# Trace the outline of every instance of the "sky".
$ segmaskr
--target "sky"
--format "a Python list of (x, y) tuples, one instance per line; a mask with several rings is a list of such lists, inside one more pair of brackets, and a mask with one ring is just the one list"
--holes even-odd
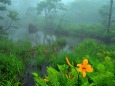
[[(35, 3), (39, 3), (38, 2), (43, 0), (12, 0), (13, 3), (18, 4), (20, 3), (18, 2), (22, 3), (22, 2), (29, 3), (35, 5), (37, 4)], [(74, 0), (60, 0), (65, 4), (67, 4), (73, 1), (76, 1)], [(29, 2), (27, 2), (27, 1), (28, 1)]]
[[(16, 10), (20, 12), (21, 12), (23, 13), (21, 14), (26, 13), (21, 10), (25, 10), (29, 7), (36, 7), (37, 5), (37, 3), (40, 3), (38, 2), (43, 0), (11, 0), (12, 2), (10, 3), (12, 3), (10, 7), (12, 10)], [(73, 1), (76, 1), (74, 0), (62, 0), (62, 1), (65, 5)]]
[(74, 1), (76, 0), (62, 0), (63, 3), (67, 4)]

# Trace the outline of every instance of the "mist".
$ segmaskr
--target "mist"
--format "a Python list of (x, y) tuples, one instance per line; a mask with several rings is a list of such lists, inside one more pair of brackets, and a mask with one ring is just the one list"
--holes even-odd
[[(75, 0), (64, 0), (60, 1), (64, 4), (65, 10), (63, 11), (58, 11), (61, 13), (57, 13), (57, 17), (55, 17), (55, 22), (56, 20), (58, 24), (59, 22), (62, 18), (63, 17), (63, 22), (62, 24), (78, 25), (81, 24), (100, 24), (102, 21), (102, 19), (99, 13), (99, 8), (100, 10), (101, 6), (105, 5), (110, 1), (108, 0), (104, 0), (106, 1), (100, 0), (93, 1), (91, 0), (85, 0), (87, 1), (79, 0), (75, 1)], [(31, 0), (25, 1), (21, 0), (17, 1), (19, 0), (14, 0), (10, 1), (12, 2), (10, 6), (7, 7), (9, 11), (10, 10), (16, 10), (18, 12), (19, 18), (20, 19), (17, 24), (20, 25), (21, 23), (21, 28), (20, 26), (19, 32), (15, 30), (13, 31), (16, 31), (15, 36), (16, 36), (18, 37), (14, 39), (18, 40), (19, 38), (19, 40), (25, 38), (23, 37), (27, 38), (28, 37), (22, 36), (22, 35), (27, 34), (27, 30), (28, 26), (30, 23), (34, 24), (39, 28), (37, 29), (42, 29), (42, 27), (43, 26), (39, 25), (42, 19), (41, 18), (42, 15), (40, 15), (38, 14), (36, 8), (37, 8), (37, 4), (41, 1), (39, 0), (33, 0), (35, 1)], [(20, 37), (20, 34), (23, 34), (21, 35), (22, 37)], [(20, 30), (23, 29), (22, 32)], [(26, 2), (26, 6), (25, 4)], [(64, 17), (62, 16), (64, 15)], [(10, 38), (12, 38), (11, 36)]]
[[(2, 74), (0, 78), (0, 85), (5, 86), (64, 86), (79, 86), (88, 86), (92, 85), (101, 86), (105, 85), (105, 86), (114, 86), (115, 71), (114, 68), (115, 58), (114, 60), (115, 54), (115, 0), (0, 0), (0, 74)], [(77, 64), (83, 61), (81, 64)], [(109, 83), (113, 83), (112, 85)], [(107, 75), (107, 77), (104, 76)]]

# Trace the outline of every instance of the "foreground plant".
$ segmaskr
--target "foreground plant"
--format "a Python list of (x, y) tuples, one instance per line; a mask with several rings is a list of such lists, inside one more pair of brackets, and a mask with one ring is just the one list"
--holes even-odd
[(67, 56), (66, 59), (66, 61), (68, 65), (72, 67), (72, 65), (69, 60)]
[[(92, 64), (91, 66), (88, 62), (88, 59), (83, 59), (82, 63), (80, 64), (76, 64), (76, 65), (72, 62), (66, 57), (66, 61), (67, 65), (66, 64), (62, 65), (58, 65), (57, 64), (58, 68), (57, 70), (51, 67), (48, 67), (47, 70), (47, 76), (41, 78), (37, 73), (33, 73), (35, 82), (36, 82), (36, 86), (104, 86), (102, 85), (107, 86), (113, 86), (115, 85), (114, 82), (115, 82), (114, 78), (115, 78), (114, 74), (115, 70), (113, 70), (114, 68), (114, 64), (115, 60), (112, 60), (108, 57), (106, 57), (104, 61), (100, 63), (98, 60), (98, 59), (95, 58), (95, 62), (93, 58), (90, 58), (90, 63)], [(94, 72), (92, 66), (96, 67)], [(80, 71), (83, 75), (84, 76), (80, 76)], [(90, 72), (88, 75), (87, 72)], [(80, 61), (78, 60), (77, 60), (78, 62)], [(92, 74), (90, 73), (93, 72)]]
[[(80, 68), (78, 68), (78, 72), (82, 72), (83, 74), (84, 79), (86, 76), (86, 72), (93, 72), (93, 67), (92, 69), (91, 65), (88, 64), (88, 60), (86, 59), (84, 59), (82, 64), (78, 64), (76, 65)], [(73, 66), (70, 62), (68, 58), (66, 56), (66, 61), (69, 66), (73, 67)], [(76, 69), (76, 68), (75, 67), (75, 69)]]
[[(82, 72), (83, 74), (83, 78), (87, 77), (86, 76), (86, 72), (93, 72), (93, 67), (92, 69), (91, 65), (88, 64), (88, 60), (86, 59), (84, 59), (82, 64), (77, 64), (78, 68), (79, 66), (77, 73), (78, 71), (78, 86), (80, 86), (80, 85), (79, 81), (80, 83), (79, 76), (79, 72)], [(75, 68), (70, 62), (68, 58), (66, 56), (66, 61), (68, 65), (76, 70), (76, 66)]]
[[(38, 85), (43, 86), (77, 86), (75, 85), (80, 86), (81, 84), (81, 79), (82, 79), (84, 78), (80, 78), (79, 73), (79, 72), (83, 72), (83, 73), (87, 71), (93, 71), (93, 69), (89, 67), (91, 66), (89, 65), (88, 64), (88, 60), (86, 59), (83, 60), (83, 66), (82, 64), (78, 64), (79, 68), (76, 67), (78, 66), (74, 66), (72, 62), (72, 65), (67, 57), (66, 56), (66, 61), (68, 65), (58, 65), (58, 70), (55, 69), (51, 67), (47, 68), (47, 71), (48, 75), (43, 78), (39, 77), (40, 76), (36, 73), (33, 73), (35, 82), (36, 82), (36, 86), (40, 86)], [(83, 77), (86, 76), (85, 74)]]

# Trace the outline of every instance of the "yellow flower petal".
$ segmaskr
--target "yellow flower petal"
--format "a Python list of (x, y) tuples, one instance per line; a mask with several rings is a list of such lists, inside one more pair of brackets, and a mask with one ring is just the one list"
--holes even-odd
[(83, 60), (83, 65), (87, 65), (88, 64), (88, 60), (86, 59)]
[(49, 82), (49, 80), (45, 78), (44, 80), (45, 82)]
[(93, 67), (92, 69), (91, 65), (87, 65), (86, 71), (89, 72), (93, 72)]
[(70, 63), (68, 58), (66, 56), (66, 61), (69, 66), (72, 66)]
[(81, 64), (77, 64), (77, 66), (81, 67), (83, 65)]
[(83, 72), (81, 67), (79, 68), (78, 69), (79, 72)]
[(85, 79), (86, 76), (86, 72), (83, 72), (83, 76)]

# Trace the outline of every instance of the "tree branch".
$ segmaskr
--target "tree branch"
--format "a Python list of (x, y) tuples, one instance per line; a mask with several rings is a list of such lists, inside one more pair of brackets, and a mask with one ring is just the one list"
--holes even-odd
[(4, 32), (10, 29), (11, 27), (15, 28), (17, 27), (11, 26), (13, 21), (13, 19), (12, 19), (9, 26), (5, 29), (1, 30), (0, 31), (0, 32)]

